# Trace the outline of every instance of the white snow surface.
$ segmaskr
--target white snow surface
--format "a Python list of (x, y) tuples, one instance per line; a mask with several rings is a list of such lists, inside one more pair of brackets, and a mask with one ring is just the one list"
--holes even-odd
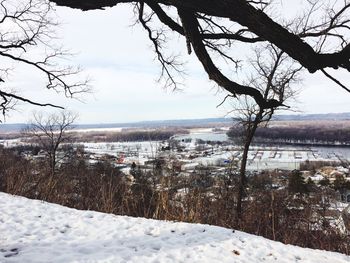
[(77, 262), (91, 263), (96, 262), (135, 262), (139, 263), (154, 262), (164, 263), (169, 262), (245, 262), (249, 263), (266, 262), (304, 262), (331, 263), (350, 262), (350, 257), (337, 253), (302, 248), (268, 240), (264, 238), (224, 228), (206, 225), (170, 222), (120, 216), (89, 211), (80, 211), (53, 204), (0, 193), (0, 263), (60, 262), (64, 263)]

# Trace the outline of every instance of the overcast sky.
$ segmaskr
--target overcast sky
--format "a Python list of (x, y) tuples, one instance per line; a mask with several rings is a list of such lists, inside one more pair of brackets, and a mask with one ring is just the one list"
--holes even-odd
[[(207, 76), (201, 66), (193, 56), (182, 56), (187, 62), (187, 74), (181, 91), (164, 90), (156, 81), (159, 75), (160, 68), (154, 57), (151, 44), (147, 37), (146, 32), (141, 29), (139, 25), (132, 27), (133, 20), (130, 6), (121, 5), (104, 11), (95, 11), (83, 12), (66, 8), (57, 8), (58, 17), (61, 23), (58, 33), (60, 37), (59, 42), (77, 54), (71, 59), (70, 64), (80, 65), (84, 68), (84, 72), (92, 78), (91, 84), (93, 92), (80, 97), (79, 100), (66, 99), (62, 94), (58, 95), (51, 91), (44, 90), (44, 76), (34, 73), (31, 69), (19, 67), (12, 77), (12, 84), (20, 94), (41, 101), (47, 101), (61, 105), (79, 114), (79, 123), (104, 123), (129, 122), (147, 120), (223, 117), (229, 109), (229, 105), (217, 108), (225, 95), (224, 91), (220, 93), (213, 83), (209, 82)], [(310, 75), (306, 73), (298, 100), (294, 106), (304, 113), (350, 112), (350, 95), (324, 77), (319, 74)], [(33, 110), (52, 111), (48, 108), (43, 109), (21, 104), (17, 107), (18, 111), (9, 113), (6, 123), (25, 122)], [(184, 52), (185, 44), (182, 39), (175, 39), (169, 47), (175, 53)], [(337, 73), (344, 83), (350, 83), (350, 74), (342, 73)]]

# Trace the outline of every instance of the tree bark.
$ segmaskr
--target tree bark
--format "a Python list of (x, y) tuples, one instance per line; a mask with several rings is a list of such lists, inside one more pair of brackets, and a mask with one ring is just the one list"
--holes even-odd
[(246, 170), (248, 155), (251, 143), (254, 137), (257, 128), (260, 121), (261, 120), (263, 111), (261, 109), (260, 111), (254, 120), (253, 123), (247, 125), (252, 125), (252, 127), (247, 127), (247, 130), (245, 135), (243, 152), (240, 166), (239, 177), (239, 182), (237, 194), (237, 201), (235, 219), (235, 226), (239, 226), (241, 219), (242, 221), (243, 211), (242, 206), (246, 184)]

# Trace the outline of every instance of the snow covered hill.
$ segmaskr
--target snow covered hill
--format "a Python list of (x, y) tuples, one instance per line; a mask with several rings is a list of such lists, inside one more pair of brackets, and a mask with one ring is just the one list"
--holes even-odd
[(331, 263), (350, 262), (350, 257), (341, 254), (317, 250), (305, 249), (272, 241), (252, 235), (223, 228), (205, 225), (168, 222), (99, 213), (90, 211), (80, 211), (53, 204), (0, 193), (0, 263), (59, 262), (65, 263), (76, 262), (135, 262), (139, 263), (150, 262), (242, 262), (256, 263), (261, 262), (304, 262)]

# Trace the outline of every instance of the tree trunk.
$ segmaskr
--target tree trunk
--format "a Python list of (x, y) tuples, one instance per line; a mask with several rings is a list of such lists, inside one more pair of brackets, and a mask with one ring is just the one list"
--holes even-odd
[(252, 141), (259, 123), (260, 123), (262, 116), (263, 111), (261, 110), (257, 115), (253, 122), (254, 123), (249, 123), (247, 124), (248, 126), (245, 132), (246, 132), (245, 136), (243, 152), (242, 158), (240, 166), (239, 178), (239, 182), (237, 196), (237, 203), (236, 207), (235, 224), (237, 226), (239, 226), (243, 214), (242, 207), (242, 203), (244, 194), (244, 190), (246, 185), (246, 170), (248, 155), (250, 147)]

